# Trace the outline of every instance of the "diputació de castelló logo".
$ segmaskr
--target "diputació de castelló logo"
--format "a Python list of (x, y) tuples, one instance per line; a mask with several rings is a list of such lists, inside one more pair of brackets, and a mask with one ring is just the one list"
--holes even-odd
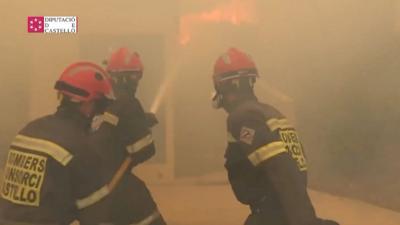
[(77, 33), (78, 31), (78, 17), (76, 16), (28, 16), (27, 19), (27, 29), (28, 33)]

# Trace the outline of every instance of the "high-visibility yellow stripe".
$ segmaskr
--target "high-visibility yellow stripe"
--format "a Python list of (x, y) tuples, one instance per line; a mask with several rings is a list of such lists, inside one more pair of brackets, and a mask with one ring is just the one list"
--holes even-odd
[(42, 139), (34, 138), (23, 135), (17, 135), (11, 145), (43, 153), (50, 155), (51, 157), (60, 163), (64, 166), (65, 166), (70, 162), (73, 157), (73, 155), (68, 151), (62, 147), (52, 142)]
[(153, 143), (153, 139), (151, 134), (148, 135), (132, 144), (126, 147), (128, 153), (132, 154), (137, 152), (141, 150), (149, 145)]
[(112, 125), (115, 126), (117, 126), (119, 121), (119, 117), (111, 113), (107, 112), (106, 111), (103, 115), (103, 121), (107, 122)]
[(237, 141), (229, 131), (227, 134), (227, 137), (228, 143), (232, 143), (237, 142)]
[(132, 225), (149, 225), (158, 218), (160, 217), (160, 214), (157, 210), (155, 211), (150, 215), (141, 221), (140, 222), (131, 224)]
[(86, 197), (78, 200), (76, 201), (76, 205), (78, 209), (83, 209), (88, 207), (98, 202), (108, 195), (110, 192), (108, 186), (106, 186), (108, 185), (104, 186), (98, 190), (92, 193)]
[(265, 161), (279, 154), (283, 153), (287, 151), (283, 142), (279, 141), (275, 142), (273, 142), (259, 148), (249, 155), (248, 154), (248, 158), (254, 166), (256, 166)]
[(292, 128), (292, 127), (287, 119), (280, 119), (272, 118), (266, 122), (271, 131), (274, 131), (278, 129), (285, 129)]

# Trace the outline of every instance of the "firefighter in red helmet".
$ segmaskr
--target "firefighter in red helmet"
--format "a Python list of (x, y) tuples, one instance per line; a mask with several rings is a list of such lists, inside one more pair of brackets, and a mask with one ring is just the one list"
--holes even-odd
[(224, 108), (229, 115), (227, 120), (228, 140), (228, 145), (225, 155), (225, 164), (232, 189), (236, 197), (241, 203), (249, 205), (251, 213), (244, 224), (248, 225), (337, 225), (336, 222), (317, 218), (312, 204), (307, 192), (307, 164), (302, 145), (296, 131), (283, 114), (270, 105), (259, 102), (254, 92), (254, 85), (259, 74), (255, 64), (250, 56), (235, 48), (231, 48), (216, 61), (214, 69), (213, 80), (216, 93), (212, 100), (215, 108)]
[(13, 224), (67, 225), (75, 220), (79, 220), (81, 225), (86, 224), (98, 224), (108, 219), (106, 214), (99, 215), (97, 212), (106, 210), (108, 193), (103, 171), (101, 158), (90, 148), (87, 141), (91, 120), (94, 115), (102, 113), (108, 103), (113, 97), (112, 86), (106, 72), (98, 65), (87, 62), (80, 62), (71, 65), (65, 69), (56, 83), (55, 88), (59, 93), (62, 99), (55, 113), (35, 120), (29, 123), (19, 132), (10, 145), (4, 171), (4, 178), (2, 186), (0, 203), (1, 207), (0, 224), (14, 225)]
[(107, 62), (106, 70), (111, 75), (113, 86), (117, 99), (106, 111), (103, 116), (100, 125), (94, 132), (94, 136), (98, 139), (97, 144), (102, 151), (104, 156), (108, 159), (110, 175), (114, 176), (119, 173), (128, 156), (130, 164), (129, 168), (123, 173), (122, 177), (116, 186), (112, 199), (111, 216), (111, 223), (119, 225), (138, 224), (161, 225), (165, 224), (164, 220), (157, 208), (157, 206), (144, 182), (134, 174), (133, 168), (151, 158), (155, 153), (155, 147), (150, 128), (158, 122), (153, 114), (147, 113), (146, 114), (140, 102), (135, 95), (139, 82), (143, 75), (143, 66), (139, 54), (135, 52), (131, 52), (126, 48), (121, 48), (113, 52)]

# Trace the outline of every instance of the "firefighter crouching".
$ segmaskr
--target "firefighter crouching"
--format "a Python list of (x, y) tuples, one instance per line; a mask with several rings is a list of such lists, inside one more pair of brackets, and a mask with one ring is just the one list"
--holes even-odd
[(278, 110), (271, 106), (258, 101), (254, 93), (254, 86), (258, 73), (255, 64), (248, 55), (232, 47), (215, 62), (213, 79), (216, 93), (213, 99), (214, 106), (218, 108), (222, 107), (229, 115), (227, 120), (228, 144), (225, 155), (226, 161), (225, 165), (231, 186), (236, 197), (241, 203), (249, 205), (251, 213), (244, 224), (248, 225), (337, 225), (336, 222), (317, 218), (307, 191), (307, 164), (302, 145), (295, 129), (284, 116)]
[(94, 63), (82, 62), (71, 65), (65, 69), (55, 86), (62, 98), (55, 114), (45, 116), (29, 123), (19, 132), (10, 145), (4, 172), (0, 203), (1, 209), (0, 224), (9, 225), (29, 224), (46, 225), (66, 225), (75, 220), (79, 220), (81, 225), (90, 225), (97, 224), (107, 217), (106, 213), (98, 214), (106, 209), (105, 198), (108, 194), (105, 180), (101, 170), (101, 160), (92, 150), (88, 148), (87, 139), (92, 118), (97, 113), (102, 113), (107, 103), (112, 97), (112, 87), (105, 71)]
[(157, 208), (157, 206), (144, 182), (134, 174), (133, 168), (151, 158), (155, 153), (155, 147), (150, 128), (158, 122), (153, 114), (145, 113), (141, 104), (135, 95), (139, 82), (143, 75), (143, 66), (139, 55), (135, 52), (131, 52), (126, 48), (121, 48), (113, 52), (108, 61), (106, 69), (112, 77), (113, 88), (117, 99), (106, 111), (100, 120), (94, 127), (93, 137), (98, 141), (94, 141), (102, 151), (103, 156), (108, 159), (108, 170), (110, 175), (108, 179), (115, 180), (115, 175), (122, 171), (123, 173), (120, 180), (116, 182), (110, 182), (115, 186), (115, 190), (112, 196), (111, 217), (111, 223), (119, 225), (137, 224), (156, 225), (162, 225), (166, 224), (163, 218)]

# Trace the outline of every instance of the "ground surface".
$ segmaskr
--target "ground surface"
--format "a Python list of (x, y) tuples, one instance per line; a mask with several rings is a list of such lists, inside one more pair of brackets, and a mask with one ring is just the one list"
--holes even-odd
[[(158, 202), (161, 211), (170, 225), (242, 225), (248, 213), (248, 209), (244, 206), (236, 202), (228, 185), (224, 184), (205, 184), (201, 185), (190, 182), (176, 182), (172, 184), (152, 185), (148, 186), (152, 191), (154, 196)], [(310, 191), (311, 196), (318, 214), (322, 217), (327, 218), (334, 218), (343, 225), (400, 225), (400, 213), (389, 210), (358, 201), (339, 197), (314, 191)]]

